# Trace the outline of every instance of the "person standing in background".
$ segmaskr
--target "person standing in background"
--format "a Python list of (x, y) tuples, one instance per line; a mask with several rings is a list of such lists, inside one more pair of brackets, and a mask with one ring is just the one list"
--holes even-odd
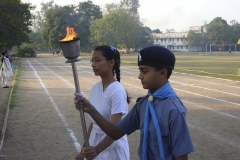
[(3, 88), (9, 88), (8, 81), (8, 80), (12, 75), (13, 77), (13, 74), (11, 64), (8, 58), (6, 57), (7, 53), (8, 52), (4, 51), (2, 53), (1, 62), (1, 66), (2, 70), (1, 68), (2, 85)]

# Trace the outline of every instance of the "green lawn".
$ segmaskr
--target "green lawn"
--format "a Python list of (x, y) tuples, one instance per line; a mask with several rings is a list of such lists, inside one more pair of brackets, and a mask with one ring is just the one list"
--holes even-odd
[[(229, 55), (227, 54), (216, 55), (194, 54), (181, 54), (179, 53), (175, 55), (176, 57), (176, 62), (174, 71), (177, 72), (194, 74), (208, 76), (227, 79), (236, 80), (240, 81), (240, 55), (234, 54)], [(137, 66), (137, 54), (133, 54), (135, 55), (125, 55), (121, 56), (121, 62), (128, 65)], [(83, 54), (82, 59), (89, 59), (90, 61), (91, 56), (89, 55), (84, 55)]]
[(235, 80), (240, 80), (240, 55), (176, 55), (176, 60), (175, 71), (178, 72), (195, 74), (199, 75), (210, 76), (220, 78)]

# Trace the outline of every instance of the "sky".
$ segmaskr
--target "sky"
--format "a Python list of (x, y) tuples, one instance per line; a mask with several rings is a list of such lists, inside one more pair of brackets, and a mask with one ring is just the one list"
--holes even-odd
[[(225, 20), (230, 24), (230, 20), (235, 20), (240, 23), (240, 0), (181, 0), (183, 1), (177, 0), (139, 0), (140, 5), (139, 12), (140, 18), (144, 25), (145, 26), (149, 27), (153, 30), (155, 29), (159, 29), (164, 32), (167, 29), (173, 29), (178, 32), (187, 31), (190, 26), (202, 26), (205, 22), (210, 23), (213, 19), (217, 17), (221, 17)], [(54, 3), (60, 5), (66, 5), (73, 4), (77, 5), (79, 2), (83, 2), (88, 0), (54, 0)], [(92, 0), (93, 3), (102, 7), (107, 3), (117, 3), (121, 0)], [(40, 9), (42, 1), (45, 3), (51, 0), (21, 0), (24, 2), (29, 2), (35, 5)]]

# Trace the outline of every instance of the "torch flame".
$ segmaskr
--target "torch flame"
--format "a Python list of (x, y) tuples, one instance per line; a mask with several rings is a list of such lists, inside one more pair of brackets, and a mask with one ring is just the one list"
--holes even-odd
[(77, 36), (78, 34), (74, 32), (74, 28), (70, 28), (68, 25), (66, 28), (67, 34), (65, 38), (61, 40), (58, 40), (61, 42), (74, 40)]

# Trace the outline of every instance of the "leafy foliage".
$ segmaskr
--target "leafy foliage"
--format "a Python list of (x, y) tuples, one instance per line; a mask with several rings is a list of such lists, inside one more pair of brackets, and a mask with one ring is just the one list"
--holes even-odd
[(36, 54), (34, 50), (35, 46), (34, 48), (34, 43), (24, 43), (19, 47), (18, 51), (18, 55), (21, 57), (36, 57)]
[(139, 46), (137, 47), (139, 48), (143, 48), (153, 45), (153, 39), (152, 34), (151, 36), (152, 30), (148, 27), (141, 27), (141, 30), (143, 31), (141, 31), (139, 40), (135, 47)]
[(54, 1), (52, 0), (50, 1), (45, 3), (41, 3), (41, 10), (39, 11), (37, 11), (33, 14), (32, 25), (31, 27), (33, 32), (41, 32), (43, 28), (44, 22), (45, 24), (45, 15), (47, 11), (48, 10), (54, 7), (55, 5), (54, 6)]
[(238, 21), (233, 20), (229, 23), (231, 23), (232, 37), (232, 42), (233, 44), (237, 43), (240, 38), (240, 23), (236, 22)]
[(203, 47), (204, 44), (206, 44), (206, 42), (203, 34), (201, 33), (196, 33), (193, 31), (189, 31), (188, 34), (187, 38), (190, 46), (191, 47), (197, 46), (199, 50), (199, 47)]
[(88, 50), (92, 46), (89, 40), (90, 31), (89, 30), (90, 22), (95, 19), (102, 18), (102, 13), (99, 6), (93, 4), (91, 0), (86, 2), (80, 2), (78, 6), (73, 5), (60, 7), (61, 6), (49, 4), (51, 6), (47, 8), (47, 9), (44, 15), (44, 20), (43, 27), (41, 32), (43, 43), (47, 46), (53, 49), (60, 49), (59, 40), (64, 38), (66, 35), (66, 26), (72, 27), (78, 35), (80, 39), (81, 43), (81, 49), (84, 50)]
[(220, 17), (216, 17), (207, 25), (207, 29), (206, 34), (207, 34), (207, 38), (211, 40), (212, 43), (216, 45), (221, 44), (226, 44), (231, 43), (231, 28), (227, 23), (227, 22)]
[(158, 29), (154, 29), (156, 30), (152, 30), (152, 32), (159, 33), (163, 33)]
[(166, 29), (166, 33), (169, 33), (176, 32), (174, 29)]
[(138, 8), (140, 7), (139, 0), (121, 0), (120, 3), (120, 7), (128, 10), (134, 14), (138, 16)]
[(80, 39), (81, 43), (81, 49), (84, 50), (91, 50), (92, 45), (91, 44), (89, 39), (90, 31), (90, 27), (91, 21), (98, 19), (101, 19), (103, 16), (99, 6), (93, 4), (92, 1), (88, 1), (84, 2), (80, 2), (78, 6), (76, 12), (77, 10), (78, 22), (78, 29), (76, 30), (79, 34)]
[(20, 46), (23, 42), (27, 42), (29, 41), (28, 34), (30, 32), (29, 27), (31, 24), (31, 15), (30, 10), (34, 9), (34, 7), (29, 3), (23, 3), (19, 0), (1, 0), (0, 3), (0, 26), (1, 24), (0, 31), (0, 48), (5, 49), (9, 49), (13, 46)]
[(76, 25), (75, 22), (77, 21), (77, 17), (76, 17), (74, 12), (74, 8), (73, 8), (69, 6), (60, 7), (56, 5), (52, 8), (48, 10), (47, 9), (45, 20), (45, 22), (43, 26), (42, 35), (42, 39), (44, 44), (49, 47), (55, 49), (59, 49), (60, 47), (59, 40), (63, 39), (66, 35), (66, 26), (68, 26), (72, 27)]
[(203, 37), (202, 37), (201, 33), (196, 33), (193, 31), (189, 31), (188, 34), (187, 38), (190, 46), (198, 46), (202, 44)]
[(91, 34), (90, 37), (91, 42), (95, 45), (102, 44), (107, 44), (117, 46), (122, 48), (126, 48), (135, 47), (135, 46), (139, 39), (141, 34), (141, 25), (134, 16), (131, 15), (128, 10), (124, 9), (117, 9), (107, 14), (101, 19), (93, 21), (91, 26), (90, 27)]

